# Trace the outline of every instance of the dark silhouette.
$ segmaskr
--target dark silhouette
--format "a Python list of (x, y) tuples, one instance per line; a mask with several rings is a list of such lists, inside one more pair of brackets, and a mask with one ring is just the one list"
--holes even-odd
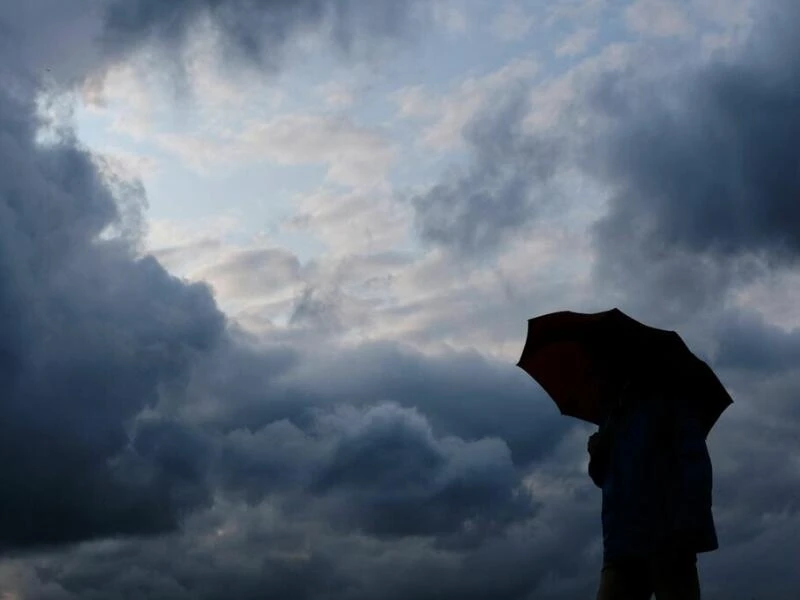
[(657, 600), (697, 600), (701, 596), (696, 562), (698, 553), (716, 550), (718, 545), (711, 509), (712, 499), (712, 470), (702, 424), (690, 402), (669, 391), (670, 386), (639, 378), (631, 380), (608, 407), (599, 431), (590, 436), (587, 446), (590, 455), (589, 474), (596, 485), (602, 489), (603, 565), (597, 599), (602, 600), (648, 600), (654, 593)]
[(603, 493), (602, 517), (604, 558), (598, 600), (647, 600), (655, 593), (657, 600), (696, 600), (700, 598), (696, 553), (714, 550), (718, 545), (711, 509), (712, 471), (705, 439), (723, 411), (734, 402), (709, 365), (692, 353), (678, 333), (645, 325), (615, 308), (600, 313), (555, 312), (529, 319), (527, 340), (517, 364), (542, 386), (563, 414), (599, 425), (599, 431), (588, 438), (589, 474)]
[(667, 380), (678, 392), (672, 397), (692, 396), (691, 402), (706, 436), (723, 411), (732, 403), (732, 399), (709, 365), (692, 353), (680, 336), (674, 331), (660, 329), (643, 324), (615, 308), (600, 313), (555, 312), (529, 319), (527, 339), (517, 365), (537, 381), (551, 397), (563, 414), (600, 425), (607, 407), (631, 375), (658, 380)]

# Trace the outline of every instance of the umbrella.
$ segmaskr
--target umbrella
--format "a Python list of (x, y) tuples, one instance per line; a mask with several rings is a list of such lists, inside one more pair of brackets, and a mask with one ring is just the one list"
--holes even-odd
[(697, 413), (707, 434), (732, 399), (711, 368), (702, 360), (693, 354), (676, 332), (654, 328), (635, 320), (615, 307), (608, 311), (596, 313), (581, 313), (564, 311), (547, 314), (529, 320), (526, 343), (517, 365), (537, 381), (552, 398), (562, 413), (599, 425), (607, 408), (628, 380), (644, 377), (670, 389), (676, 396), (688, 401)]

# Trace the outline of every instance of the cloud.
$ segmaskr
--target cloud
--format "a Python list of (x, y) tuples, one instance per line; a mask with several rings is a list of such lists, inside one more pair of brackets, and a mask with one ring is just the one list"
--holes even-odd
[[(760, 470), (767, 470), (793, 443), (798, 416), (793, 398), (797, 393), (797, 322), (779, 308), (797, 270), (797, 159), (790, 140), (795, 138), (798, 43), (789, 33), (800, 16), (792, 3), (765, 5), (748, 42), (700, 63), (681, 54), (668, 60), (638, 48), (604, 64), (598, 62), (579, 77), (566, 78), (562, 91), (566, 100), (554, 119), (526, 131), (521, 125), (532, 116), (522, 111), (510, 118), (524, 145), (555, 137), (568, 149), (562, 158), (607, 191), (606, 215), (593, 227), (594, 269), (593, 294), (616, 294), (616, 301), (659, 324), (676, 327), (709, 353), (737, 401), (711, 442), (715, 468), (715, 498), (719, 532), (726, 551), (707, 557), (707, 595), (722, 597), (735, 593), (790, 595), (798, 586), (797, 576), (784, 558), (768, 559), (774, 580), (729, 580), (725, 574), (732, 563), (743, 566), (769, 549), (786, 548), (797, 526), (797, 464), (793, 454), (763, 485), (742, 486)], [(728, 302), (742, 290), (762, 287), (776, 294), (758, 316), (733, 312)], [(474, 217), (491, 228), (497, 205), (504, 207), (505, 195), (494, 192)], [(485, 124), (488, 131), (498, 113), (493, 106), (474, 115), (473, 122)], [(497, 238), (508, 244), (514, 229), (499, 222)], [(439, 215), (451, 215), (454, 201), (445, 196)], [(455, 237), (428, 242), (458, 249)], [(515, 159), (525, 155), (511, 144), (504, 144)], [(746, 303), (749, 310), (758, 309), (751, 298)]]
[(464, 143), (464, 132), (469, 123), (496, 98), (497, 94), (508, 88), (521, 85), (535, 77), (539, 70), (539, 64), (533, 57), (523, 57), (511, 61), (497, 70), (480, 77), (469, 77), (463, 81), (449, 94), (440, 96), (434, 95), (421, 86), (408, 87), (398, 91), (394, 96), (399, 108), (400, 116), (433, 121), (424, 131), (421, 137), (425, 146), (442, 151), (461, 147)]
[(435, 23), (442, 27), (446, 31), (451, 34), (459, 35), (464, 34), (470, 29), (471, 23), (464, 6), (461, 4), (452, 0), (435, 0), (432, 7), (432, 17)]
[[(472, 116), (468, 137), (472, 156), (465, 170), (447, 176), (414, 199), (417, 228), (424, 241), (451, 249), (463, 256), (493, 250), (536, 218), (542, 197), (555, 196), (554, 177), (559, 171), (576, 169), (594, 179), (611, 194), (607, 213), (593, 228), (597, 257), (597, 284), (603, 288), (615, 285), (622, 294), (619, 300), (683, 316), (711, 302), (720, 292), (764, 274), (764, 265), (793, 264), (798, 250), (796, 179), (791, 140), (796, 136), (795, 112), (797, 45), (786, 31), (796, 11), (765, 8), (760, 29), (737, 51), (702, 62), (677, 55), (668, 67), (653, 52), (610, 49), (573, 69), (566, 76), (534, 87), (532, 111), (522, 99), (497, 103)], [(558, 99), (554, 110), (547, 110), (550, 95)]]
[[(1, 239), (0, 246), (0, 278), (5, 282), (0, 297), (3, 335), (0, 339), (0, 375), (6, 396), (2, 409), (3, 469), (12, 491), (0, 498), (2, 526), (0, 544), (4, 549), (81, 540), (89, 537), (154, 532), (175, 527), (184, 511), (200, 506), (207, 499), (203, 481), (193, 473), (170, 478), (162, 456), (140, 454), (127, 427), (139, 412), (156, 403), (161, 389), (173, 385), (180, 394), (180, 380), (190, 367), (195, 356), (211, 349), (223, 333), (224, 321), (205, 285), (187, 285), (170, 276), (153, 258), (135, 256), (136, 230), (128, 220), (137, 218), (140, 187), (126, 187), (109, 172), (101, 172), (94, 157), (69, 134), (45, 146), (35, 143), (36, 123), (30, 103), (17, 102), (4, 92), (0, 97), (0, 154), (3, 171), (0, 186)], [(119, 234), (107, 240), (101, 235), (111, 227)], [(133, 192), (127, 198), (114, 191)]]
[(707, 19), (713, 22), (726, 27), (748, 27), (752, 25), (753, 15), (756, 4), (753, 0), (694, 0), (693, 5), (694, 10)]
[(96, 67), (101, 58), (95, 41), (102, 29), (97, 11), (98, 4), (90, 0), (78, 0), (67, 4), (53, 0), (38, 0), (34, 3), (4, 3), (0, 8), (0, 29), (4, 33), (0, 39), (0, 52), (6, 58), (14, 56), (14, 60), (1, 60), (0, 70), (4, 79), (11, 77), (18, 78), (17, 85), (31, 86), (39, 83), (56, 86), (79, 84), (87, 73)]
[[(44, 555), (25, 562), (4, 565), (3, 579), (7, 588), (29, 597), (117, 598), (141, 589), (155, 597), (216, 599), (230, 593), (239, 598), (257, 598), (271, 589), (287, 598), (316, 597), (326, 594), (345, 599), (379, 595), (390, 598), (421, 597), (460, 598), (472, 593), (511, 599), (528, 592), (543, 592), (555, 584), (587, 592), (595, 584), (586, 567), (596, 553), (597, 543), (581, 553), (573, 550), (589, 531), (598, 530), (595, 511), (575, 508), (584, 502), (588, 488), (575, 485), (586, 479), (580, 469), (557, 473), (544, 468), (527, 482), (532, 494), (547, 490), (550, 500), (543, 508), (542, 520), (528, 519), (507, 530), (490, 531), (488, 536), (478, 536), (479, 544), (465, 535), (445, 546), (423, 536), (369, 536), (362, 532), (344, 531), (326, 510), (312, 511), (303, 503), (301, 517), (296, 506), (281, 506), (271, 501), (242, 504), (219, 498), (211, 509), (189, 517), (182, 534), (131, 543), (123, 540), (81, 545), (69, 553)], [(352, 434), (363, 435), (390, 424), (398, 435), (414, 437), (413, 413), (386, 406), (372, 413), (361, 413), (370, 420), (350, 418), (328, 429), (353, 441)], [(448, 461), (449, 454), (439, 455), (450, 468), (438, 470), (443, 482), (461, 466), (476, 466), (475, 474), (464, 473), (463, 485), (482, 485), (480, 481), (502, 482), (502, 473), (485, 473), (471, 454), (464, 452), (458, 461)], [(408, 459), (424, 448), (438, 448), (434, 445), (400, 444), (397, 460)], [(279, 457), (282, 440), (304, 439), (280, 434), (274, 428), (270, 455)], [(433, 498), (431, 505), (417, 505), (425, 525), (443, 498)], [(283, 455), (290, 461), (307, 456), (296, 445), (286, 444)], [(409, 491), (416, 481), (427, 482), (426, 472), (410, 471), (409, 487), (392, 488)], [(356, 455), (366, 460), (381, 459), (383, 454)], [(566, 446), (572, 448), (584, 440), (574, 437)], [(412, 529), (421, 526), (413, 519), (407, 522)], [(252, 481), (264, 484), (256, 471)], [(385, 435), (370, 438), (378, 444)], [(246, 459), (234, 463), (241, 469)], [(551, 524), (561, 524), (556, 534)], [(461, 501), (471, 497), (458, 494)], [(486, 578), (487, 573), (503, 575)]]
[(681, 4), (670, 0), (636, 0), (625, 9), (625, 16), (626, 22), (631, 30), (638, 33), (661, 37), (685, 36), (692, 32), (693, 26), (684, 10)]
[(592, 280), (593, 251), (584, 227), (576, 223), (566, 227), (561, 219), (555, 216), (531, 223), (525, 234), (506, 245), (489, 260), (476, 260), (465, 264), (460, 257), (444, 249), (430, 249), (424, 258), (394, 272), (389, 291), (389, 299), (374, 312), (370, 332), (376, 339), (399, 339), (430, 352), (452, 349), (470, 350), (513, 364), (519, 356), (525, 339), (518, 325), (531, 316), (568, 306), (578, 310), (599, 310), (611, 304), (615, 298), (595, 290)]
[(398, 105), (399, 113), (401, 117), (409, 118), (426, 117), (435, 114), (435, 109), (427, 95), (423, 86), (411, 86), (397, 91), (393, 97)]
[(716, 363), (723, 368), (731, 368), (752, 373), (766, 370), (773, 373), (791, 370), (800, 358), (800, 330), (796, 329), (787, 332), (777, 326), (765, 322), (764, 318), (750, 313), (730, 313), (719, 327), (720, 333), (717, 339)]
[(790, 330), (800, 322), (800, 314), (796, 305), (792, 300), (798, 292), (800, 284), (800, 272), (790, 267), (775, 269), (746, 285), (737, 288), (733, 293), (733, 304), (738, 308), (760, 315), (771, 323), (780, 327), (785, 330)]
[[(186, 535), (141, 544), (87, 545), (61, 557), (41, 557), (31, 568), (7, 568), (3, 574), (8, 586), (29, 597), (51, 597), (114, 598), (144, 591), (155, 597), (215, 599), (230, 594), (242, 599), (259, 598), (267, 591), (289, 599), (333, 594), (346, 600), (379, 595), (393, 600), (410, 597), (462, 598), (471, 593), (509, 599), (519, 595), (520, 590), (533, 589), (536, 582), (545, 580), (554, 563), (543, 560), (556, 542), (534, 526), (522, 526), (506, 539), (497, 539), (488, 550), (478, 547), (461, 555), (415, 539), (383, 541), (328, 531), (317, 523), (313, 528), (298, 529), (294, 521), (268, 504), (249, 508), (220, 504), (213, 512), (188, 524)], [(481, 565), (491, 566), (492, 572), (500, 569), (504, 576), (493, 581), (483, 579)], [(575, 568), (568, 573), (585, 580)], [(576, 529), (586, 525), (584, 517)]]
[[(351, 405), (361, 410), (380, 403), (392, 403), (408, 409), (417, 409), (430, 423), (436, 437), (456, 436), (466, 441), (497, 437), (508, 445), (515, 465), (523, 467), (545, 456), (551, 444), (565, 433), (569, 424), (559, 417), (551, 402), (512, 364), (487, 360), (474, 352), (447, 352), (438, 357), (425, 355), (394, 342), (380, 341), (344, 345), (337, 340), (313, 338), (293, 345), (273, 343), (264, 347), (228, 344), (201, 360), (189, 384), (189, 393), (195, 396), (192, 405), (167, 402), (163, 409), (198, 427), (229, 432), (238, 429), (256, 431), (274, 422), (286, 419), (310, 433), (309, 416), (316, 411), (326, 412), (340, 405)], [(486, 403), (487, 396), (495, 399), (491, 408)], [(354, 372), (347, 365), (359, 365)]]
[(548, 4), (546, 12), (547, 16), (544, 22), (546, 25), (551, 26), (558, 24), (563, 21), (568, 21), (571, 23), (577, 23), (595, 20), (608, 8), (608, 0), (558, 0)]
[(323, 98), (327, 106), (333, 109), (345, 109), (349, 108), (355, 103), (357, 94), (352, 85), (339, 81), (334, 80), (320, 87), (318, 91)]
[(547, 183), (554, 175), (560, 161), (558, 141), (530, 137), (519, 126), (529, 109), (526, 89), (521, 86), (501, 93), (491, 110), (481, 114), (466, 127), (465, 137), (472, 155), (466, 170), (457, 169), (446, 179), (413, 198), (416, 226), (423, 241), (449, 248), (463, 256), (475, 256), (495, 249), (511, 234), (520, 230), (537, 212), (537, 204), (546, 202)]
[[(182, 423), (149, 413), (167, 396), (185, 400), (184, 384), (196, 361), (224, 342), (226, 322), (205, 284), (189, 284), (170, 275), (152, 256), (140, 255), (140, 221), (144, 198), (141, 184), (116, 168), (112, 161), (93, 155), (78, 142), (68, 122), (58, 127), (44, 145), (36, 142), (41, 123), (35, 100), (44, 77), (34, 71), (50, 64), (55, 85), (78, 83), (108, 62), (84, 43), (97, 35), (97, 12), (87, 4), (40, 3), (37, 11), (5, 4), (0, 16), (12, 39), (19, 39), (20, 64), (0, 64), (4, 87), (0, 94), (1, 222), (0, 258), (2, 333), (0, 340), (0, 377), (7, 395), (2, 407), (4, 472), (11, 490), (0, 499), (2, 522), (1, 547), (6, 550), (72, 542), (100, 537), (154, 533), (174, 529), (188, 513), (212, 501), (205, 477), (210, 458), (208, 440)], [(248, 45), (246, 28), (260, 16), (273, 34), (294, 32), (325, 17), (338, 44), (352, 46), (350, 25), (383, 23), (394, 32), (407, 8), (394, 4), (351, 12), (347, 5), (313, 5), (288, 10), (285, 3), (264, 2), (252, 14), (244, 4), (118, 3), (107, 4), (107, 41), (122, 53), (154, 40), (165, 47), (181, 44), (199, 12), (209, 8), (225, 33), (242, 49)], [(67, 27), (59, 55), (45, 52), (57, 25)], [(85, 53), (80, 60), (69, 58), (68, 48)]]
[(46, 68), (50, 80), (66, 86), (79, 85), (89, 76), (102, 76), (103, 71), (140, 52), (159, 55), (151, 64), (169, 72), (178, 90), (187, 83), (187, 56), (183, 52), (200, 30), (217, 46), (217, 52), (227, 60), (258, 65), (262, 69), (275, 72), (290, 58), (321, 44), (349, 57), (369, 57), (401, 36), (413, 33), (432, 18), (430, 7), (414, 0), (372, 2), (362, 5), (346, 0), (301, 0), (289, 3), (282, 0), (258, 0), (254, 2), (239, 0), (180, 0), (166, 4), (155, 0), (78, 0), (66, 4), (55, 0), (37, 0), (33, 4), (3, 6), (0, 17), (7, 31), (2, 43), (19, 58), (13, 69), (18, 76), (42, 79)]
[(105, 7), (105, 46), (118, 53), (126, 54), (144, 45), (154, 44), (166, 49), (176, 58), (179, 54), (174, 51), (184, 45), (194, 28), (206, 21), (218, 35), (224, 52), (236, 57), (249, 59), (269, 68), (275, 68), (281, 64), (288, 46), (305, 33), (319, 32), (339, 49), (349, 52), (363, 50), (365, 44), (380, 43), (403, 31), (411, 22), (413, 1), (393, 2), (386, 0), (357, 5), (346, 0), (304, 0), (288, 3), (281, 0), (260, 0), (253, 2), (230, 0), (225, 2), (180, 0), (166, 4), (153, 0), (112, 0)]
[(294, 301), (289, 319), (289, 325), (308, 328), (317, 334), (333, 331), (342, 331), (342, 296), (341, 289), (335, 286), (330, 286), (326, 288), (319, 286), (307, 285)]
[(415, 410), (384, 403), (362, 411), (344, 410), (323, 417), (318, 427), (333, 438), (332, 445), (321, 464), (312, 469), (311, 494), (325, 496), (330, 521), (347, 531), (355, 528), (378, 536), (451, 535), (470, 527), (472, 538), (533, 515), (532, 501), (522, 488), (519, 473), (514, 467), (509, 449), (503, 441), (489, 438), (468, 442), (456, 437), (437, 439), (426, 419)]
[(241, 167), (246, 164), (267, 161), (282, 165), (293, 165), (323, 163), (327, 168), (327, 178), (333, 182), (354, 187), (378, 185), (384, 181), (395, 159), (394, 151), (388, 140), (377, 132), (354, 123), (345, 117), (304, 114), (285, 114), (270, 120), (245, 123), (240, 131), (218, 137), (187, 134), (157, 134), (156, 142), (202, 173), (224, 168)]
[(576, 30), (565, 38), (557, 47), (555, 51), (556, 56), (576, 56), (585, 53), (587, 48), (597, 35), (597, 30), (587, 27), (583, 27)]
[[(462, 258), (479, 256), (483, 253), (499, 251), (536, 220), (557, 211), (570, 212), (569, 197), (562, 194), (563, 178), (571, 172), (583, 173), (584, 167), (579, 163), (583, 150), (597, 134), (597, 124), (583, 96), (602, 74), (624, 68), (630, 59), (631, 49), (613, 44), (597, 55), (582, 62), (562, 76), (548, 79), (533, 85), (529, 78), (500, 76), (512, 72), (511, 65), (485, 79), (480, 103), (467, 112), (458, 129), (468, 152), (466, 165), (459, 164), (449, 170), (434, 184), (412, 197), (416, 227), (421, 239), (429, 244), (447, 249)], [(576, 198), (578, 202), (591, 203), (591, 199)]]
[(398, 205), (390, 195), (382, 190), (357, 190), (342, 192), (322, 188), (301, 196), (295, 200), (296, 213), (286, 225), (287, 229), (304, 231), (314, 236), (326, 245), (329, 256), (390, 252), (407, 244), (410, 219), (409, 211)]
[(654, 79), (620, 74), (608, 78), (595, 90), (592, 102), (609, 121), (598, 145), (592, 148), (591, 166), (614, 191), (608, 214), (597, 224), (596, 232), (603, 269), (628, 272), (627, 282), (640, 277), (661, 277), (666, 283), (670, 273), (685, 278), (686, 285), (668, 285), (662, 298), (702, 294), (711, 302), (736, 282), (746, 282), (765, 273), (765, 265), (796, 265), (800, 241), (796, 167), (792, 142), (800, 126), (796, 104), (798, 84), (795, 76), (800, 48), (786, 30), (800, 15), (788, 5), (780, 11), (773, 7), (764, 9), (763, 20), (748, 43), (732, 56)]
[[(634, 53), (587, 62), (583, 74), (533, 90), (523, 83), (496, 91), (459, 126), (470, 160), (411, 202), (430, 249), (418, 264), (359, 243), (352, 247), (353, 271), (310, 283), (295, 300), (296, 323), (259, 339), (240, 331), (220, 314), (207, 287), (176, 279), (140, 248), (141, 186), (107, 169), (64, 128), (46, 145), (37, 144), (36, 87), (9, 77), (0, 92), (0, 357), (2, 466), (9, 488), (0, 500), (0, 542), (7, 551), (84, 540), (70, 548), (6, 560), (0, 567), (6, 593), (33, 598), (257, 598), (269, 595), (284, 598), (573, 598), (593, 593), (600, 563), (599, 500), (585, 473), (586, 428), (560, 416), (542, 390), (511, 365), (472, 352), (419, 351), (394, 342), (347, 343), (335, 335), (319, 335), (329, 305), (344, 330), (349, 326), (345, 283), (403, 265), (398, 281), (420, 295), (394, 304), (394, 327), (420, 328), (431, 338), (452, 330), (474, 345), (507, 338), (522, 313), (568, 301), (598, 302), (616, 294), (651, 317), (675, 300), (671, 318), (705, 342), (737, 401), (709, 439), (715, 466), (715, 510), (725, 551), (703, 558), (704, 590), (710, 598), (762, 594), (790, 596), (800, 584), (790, 547), (798, 532), (796, 443), (797, 331), (724, 304), (743, 280), (756, 285), (765, 271), (796, 270), (796, 180), (792, 176), (796, 81), (795, 5), (787, 2), (740, 53), (687, 69), (682, 57), (671, 56), (667, 70)], [(298, 263), (290, 254), (263, 248), (231, 253), (208, 271), (238, 294), (272, 292), (297, 273)], [(120, 49), (152, 40), (177, 44), (200, 4), (139, 4)], [(541, 211), (540, 194), (555, 170), (581, 193), (587, 177), (607, 194), (600, 200)], [(367, 201), (355, 197), (337, 213), (317, 197), (305, 206), (308, 219), (334, 223), (351, 220)], [(180, 262), (214, 244), (200, 235), (161, 248), (162, 260)], [(530, 124), (545, 90), (566, 103), (549, 128)], [(594, 256), (579, 241), (600, 203), (609, 211), (594, 230)], [(174, 32), (143, 9), (175, 11)], [(561, 214), (584, 219), (565, 232), (556, 227)], [(246, 276), (260, 270), (269, 275), (256, 282)], [(378, 322), (385, 314), (362, 310)], [(220, 3), (217, 16), (232, 19)], [(582, 279), (595, 267), (595, 281)]]
[(521, 5), (516, 2), (507, 2), (501, 12), (499, 12), (490, 24), (490, 30), (494, 36), (501, 40), (510, 42), (521, 40), (526, 37), (534, 26), (535, 20)]
[[(186, 417), (162, 404), (141, 440), (142, 453), (162, 455), (173, 473), (188, 472), (206, 464), (209, 440), (220, 449), (208, 471), (215, 490), (213, 505), (187, 516), (182, 532), (132, 544), (124, 540), (85, 544), (68, 552), (34, 557), (11, 568), (4, 581), (26, 595), (39, 598), (47, 590), (84, 597), (115, 597), (141, 585), (155, 596), (218, 598), (223, 589), (245, 598), (275, 588), (291, 597), (330, 592), (335, 581), (345, 586), (335, 594), (346, 599), (353, 584), (377, 592), (399, 576), (397, 597), (429, 591), (431, 580), (439, 580), (443, 594), (460, 596), (466, 588), (464, 577), (477, 561), (511, 548), (501, 540), (511, 534), (520, 551), (540, 545), (536, 555), (545, 556), (557, 539), (541, 535), (530, 525), (539, 489), (523, 487), (523, 466), (540, 460), (566, 432), (563, 421), (547, 402), (530, 402), (530, 382), (507, 377), (512, 365), (496, 366), (476, 356), (450, 356), (433, 362), (417, 353), (399, 353), (392, 343), (336, 353), (329, 347), (300, 361), (270, 352), (259, 355), (239, 344), (223, 344), (197, 366), (189, 390), (204, 390), (189, 403), (179, 400), (175, 407), (186, 411)], [(533, 574), (521, 561), (508, 571), (519, 586), (536, 580), (543, 571)], [(471, 583), (499, 591), (506, 583), (469, 579)], [(572, 523), (581, 530), (597, 523), (584, 517)], [(484, 399), (488, 389), (496, 399), (489, 414)], [(360, 363), (358, 379), (341, 366)], [(216, 413), (201, 400), (215, 394)], [(574, 498), (574, 491), (562, 490), (563, 498)], [(395, 370), (385, 370), (386, 360), (393, 360)], [(184, 423), (180, 432), (174, 429), (175, 418)], [(578, 468), (571, 477), (586, 479)], [(320, 564), (329, 576), (315, 573)], [(158, 422), (170, 413), (172, 422)], [(548, 412), (551, 418), (533, 417)]]
[[(305, 275), (299, 259), (293, 254), (285, 250), (274, 247), (266, 247), (260, 244), (252, 247), (241, 248), (219, 245), (215, 247), (212, 259), (202, 266), (194, 269), (189, 273), (192, 280), (206, 282), (214, 291), (216, 299), (232, 319), (239, 321), (239, 315), (265, 305), (288, 304), (304, 285)], [(179, 250), (198, 251), (198, 247)]]

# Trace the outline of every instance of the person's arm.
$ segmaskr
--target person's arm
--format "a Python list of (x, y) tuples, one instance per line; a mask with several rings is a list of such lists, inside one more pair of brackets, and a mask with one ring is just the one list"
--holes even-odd
[(589, 452), (590, 458), (588, 469), (589, 474), (593, 482), (597, 487), (601, 488), (606, 475), (608, 459), (607, 442), (601, 432), (596, 432), (589, 437), (587, 444), (587, 451)]

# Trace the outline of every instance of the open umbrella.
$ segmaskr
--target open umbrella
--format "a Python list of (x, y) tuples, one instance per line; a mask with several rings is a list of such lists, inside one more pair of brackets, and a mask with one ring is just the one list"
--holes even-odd
[(648, 326), (615, 309), (597, 313), (556, 312), (529, 319), (525, 346), (517, 364), (539, 383), (552, 398), (562, 413), (599, 425), (606, 410), (626, 382), (633, 378), (645, 378), (691, 403), (701, 420), (707, 434), (732, 399), (711, 368), (691, 352), (677, 333)]

